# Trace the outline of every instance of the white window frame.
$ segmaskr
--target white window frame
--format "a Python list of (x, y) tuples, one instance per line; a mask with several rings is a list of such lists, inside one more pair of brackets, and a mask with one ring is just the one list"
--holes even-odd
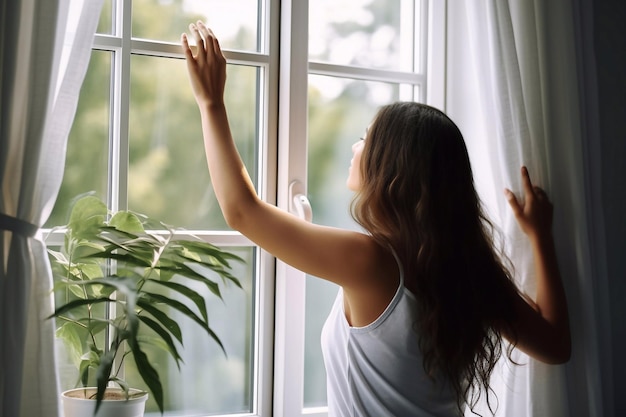
[[(95, 34), (92, 50), (106, 51), (112, 53), (110, 119), (109, 138), (110, 144), (107, 205), (112, 210), (126, 209), (128, 204), (129, 146), (130, 72), (131, 56), (135, 54), (166, 58), (184, 59), (180, 45), (176, 43), (132, 38), (132, 0), (113, 0), (113, 34)], [(254, 299), (254, 334), (251, 413), (228, 414), (229, 417), (245, 416), (256, 417), (272, 415), (273, 334), (274, 322), (274, 291), (275, 259), (238, 232), (194, 230), (187, 232), (215, 245), (223, 247), (252, 247), (256, 252), (254, 269), (256, 281)], [(265, 0), (259, 10), (261, 52), (224, 51), (228, 63), (252, 66), (260, 69), (259, 135), (260, 139), (257, 162), (259, 183), (257, 190), (262, 199), (275, 204), (277, 153), (276, 148), (277, 128), (278, 32), (274, 29), (278, 23), (279, 0)], [(46, 230), (46, 243), (51, 246), (63, 245), (63, 230)]]
[[(307, 162), (308, 78), (310, 74), (339, 76), (354, 79), (412, 84), (425, 88), (422, 97), (404, 97), (407, 92), (401, 92), (403, 99), (422, 100), (445, 111), (445, 71), (446, 53), (445, 44), (446, 0), (427, 0), (420, 14), (422, 33), (415, 37), (424, 43), (420, 45), (422, 67), (409, 72), (359, 68), (308, 61), (308, 37), (291, 36), (295, 33), (308, 33), (308, 10), (309, 0), (283, 0), (281, 6), (280, 69), (278, 135), (278, 206), (298, 214), (291, 203), (298, 193), (306, 196), (307, 172)], [(306, 275), (282, 262), (277, 260), (276, 273), (275, 351), (274, 360), (274, 416), (304, 417), (328, 417), (327, 407), (304, 408), (305, 301)], [(402, 7), (409, 7), (413, 0), (403, 0)]]
[[(261, 11), (261, 52), (223, 51), (229, 63), (255, 66), (261, 69), (260, 136), (258, 167), (258, 192), (263, 199), (284, 209), (294, 211), (292, 200), (296, 193), (306, 195), (307, 165), (308, 75), (312, 74), (341, 76), (353, 79), (418, 84), (425, 88), (422, 100), (445, 111), (445, 44), (446, 0), (428, 0), (421, 27), (425, 30), (418, 39), (427, 39), (427, 44), (421, 44), (423, 68), (410, 72), (357, 68), (308, 61), (308, 0), (267, 0)], [(303, 408), (304, 376), (305, 274), (290, 267), (257, 248), (255, 271), (257, 280), (254, 316), (254, 356), (252, 412), (227, 416), (327, 417), (327, 408)], [(127, 196), (130, 89), (130, 61), (133, 54), (184, 59), (178, 43), (153, 41), (131, 38), (131, 22), (132, 0), (113, 0), (115, 34), (110, 35), (96, 34), (93, 49), (113, 53), (110, 134), (111, 152), (109, 156), (110, 188), (108, 206), (114, 210), (127, 208)], [(197, 231), (194, 234), (218, 246), (255, 246), (238, 232)], [(62, 231), (49, 232), (47, 240), (48, 245), (59, 245), (63, 243)], [(414, 0), (401, 0), (407, 4)]]

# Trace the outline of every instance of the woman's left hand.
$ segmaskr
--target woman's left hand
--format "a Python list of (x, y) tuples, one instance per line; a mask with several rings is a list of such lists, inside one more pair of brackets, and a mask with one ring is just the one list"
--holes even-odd
[(197, 45), (195, 55), (190, 46), (187, 34), (183, 33), (181, 37), (182, 48), (185, 55), (190, 80), (195, 98), (199, 106), (223, 105), (223, 100), (226, 77), (226, 60), (221, 50), (219, 42), (211, 30), (200, 21), (189, 25), (190, 34), (195, 40)]
[(509, 203), (519, 225), (522, 230), (531, 240), (540, 239), (548, 237), (551, 238), (552, 221), (553, 213), (553, 206), (543, 189), (532, 184), (528, 171), (526, 167), (522, 167), (521, 170), (524, 193), (524, 197), (522, 201), (518, 200), (511, 190), (505, 188), (505, 195)]

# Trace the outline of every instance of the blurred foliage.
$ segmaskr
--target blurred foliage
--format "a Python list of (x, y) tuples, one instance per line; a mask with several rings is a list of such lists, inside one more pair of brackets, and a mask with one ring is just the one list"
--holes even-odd
[(403, 57), (402, 53), (411, 47), (405, 43), (412, 43), (413, 36), (403, 32), (411, 29), (402, 25), (401, 13), (411, 13), (414, 7), (420, 7), (421, 1), (407, 2), (399, 0), (317, 0), (309, 2), (310, 17), (309, 40), (310, 56), (312, 60), (342, 65), (352, 65), (364, 67), (411, 70), (406, 67), (411, 57)]
[[(199, 113), (190, 89), (184, 60), (135, 55), (131, 56), (129, 132), (119, 132), (122, 137), (128, 136), (128, 183), (121, 186), (128, 189), (129, 208), (190, 229), (227, 229), (210, 184), (204, 154)], [(111, 183), (119, 177), (109, 171), (110, 139), (116, 133), (109, 129), (112, 117), (111, 100), (113, 58), (110, 52), (94, 50), (82, 89), (75, 119), (68, 141), (64, 178), (54, 210), (46, 223), (46, 227), (59, 226), (67, 221), (69, 202), (73, 196), (92, 191), (103, 197), (111, 194)], [(257, 178), (258, 98), (258, 68), (232, 65), (228, 69), (226, 104), (231, 118), (231, 125), (237, 145), (255, 183)], [(145, 25), (141, 31), (155, 39), (160, 39), (166, 28), (176, 25), (182, 33), (189, 22), (198, 19), (199, 15), (184, 13), (181, 1), (136, 0), (134, 4), (134, 22)], [(247, 43), (254, 35), (241, 30), (236, 34), (237, 42)], [(173, 16), (174, 21), (166, 25), (152, 23), (162, 21), (162, 16)], [(102, 16), (105, 21), (111, 18), (106, 13)], [(105, 29), (109, 23), (101, 24)]]
[[(257, 0), (133, 0), (133, 10), (132, 33), (134, 37), (178, 43), (182, 32), (188, 30), (188, 23), (201, 20), (214, 29), (220, 40), (222, 48), (231, 50), (258, 51), (257, 29), (259, 8)], [(230, 35), (225, 37), (219, 29), (223, 29), (223, 24), (226, 20)]]

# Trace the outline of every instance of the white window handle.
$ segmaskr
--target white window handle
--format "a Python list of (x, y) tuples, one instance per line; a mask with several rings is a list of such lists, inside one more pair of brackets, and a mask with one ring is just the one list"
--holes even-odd
[(302, 219), (308, 222), (312, 222), (312, 210), (311, 205), (308, 199), (304, 193), (304, 188), (299, 181), (294, 181), (290, 183), (289, 190), (289, 211), (293, 214)]

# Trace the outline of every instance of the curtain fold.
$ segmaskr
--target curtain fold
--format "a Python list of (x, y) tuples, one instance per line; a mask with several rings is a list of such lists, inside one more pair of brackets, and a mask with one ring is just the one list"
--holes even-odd
[[(502, 230), (507, 253), (515, 266), (514, 274), (520, 288), (532, 297), (536, 292), (531, 250), (502, 194), (502, 189), (506, 186), (521, 196), (520, 165), (527, 165), (535, 183), (546, 189), (555, 206), (553, 229), (559, 262), (568, 298), (573, 336), (573, 353), (571, 361), (565, 366), (544, 365), (515, 350), (513, 359), (520, 367), (502, 359), (493, 374), (492, 386), (495, 392), (491, 404), (498, 416), (516, 417), (527, 416), (602, 416), (602, 407), (597, 398), (599, 348), (596, 344), (597, 322), (589, 240), (590, 234), (586, 209), (589, 205), (590, 192), (586, 188), (583, 158), (584, 140), (581, 120), (586, 116), (581, 112), (574, 12), (571, 0), (454, 0), (449, 2), (448, 64), (447, 111), (459, 124), (467, 141), (479, 191), (491, 216)], [(483, 398), (477, 410), (484, 415), (491, 415)]]
[(3, 216), (0, 244), (0, 406), (3, 416), (39, 417), (59, 415), (59, 392), (54, 351), (54, 321), (45, 319), (53, 312), (52, 278), (45, 245), (39, 231), (33, 237), (21, 232), (17, 224), (32, 224), (36, 230), (45, 223), (54, 205), (62, 179), (67, 139), (75, 112), (80, 88), (89, 60), (93, 38), (103, 0), (21, 0), (3, 2), (0, 19), (1, 28), (0, 76), (1, 100), (0, 109), (0, 168), (1, 176), (0, 212)]

